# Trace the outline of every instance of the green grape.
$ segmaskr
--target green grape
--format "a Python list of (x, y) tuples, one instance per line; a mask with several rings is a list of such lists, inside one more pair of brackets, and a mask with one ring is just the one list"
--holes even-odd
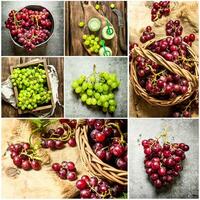
[(108, 91), (109, 90), (109, 86), (107, 84), (103, 84), (103, 86), (102, 86), (104, 91)]
[(103, 92), (103, 88), (101, 84), (98, 89), (99, 94), (100, 93)]
[(100, 99), (97, 101), (97, 105), (99, 106), (102, 106), (102, 103)]
[(73, 81), (72, 86), (73, 89), (77, 89), (75, 88), (79, 87), (79, 85), (78, 81)]
[(110, 101), (109, 99), (109, 104), (113, 106), (115, 106), (117, 104), (115, 100), (111, 99)]
[(112, 99), (116, 96), (112, 93), (109, 93), (108, 95), (108, 99)]
[(97, 49), (95, 49), (95, 53), (98, 53), (100, 51)]
[(96, 82), (94, 86), (95, 90), (98, 90), (99, 86), (100, 88), (100, 83)]
[(93, 97), (91, 101), (92, 105), (96, 105), (97, 104), (97, 100), (94, 98)]
[(114, 111), (115, 113), (116, 107), (115, 106), (109, 106), (109, 112), (113, 113)]
[(102, 103), (106, 101), (106, 99), (105, 95), (101, 95), (100, 98), (100, 99)]
[(103, 107), (108, 108), (109, 107), (109, 103), (107, 101), (103, 103)]
[(95, 93), (94, 95), (97, 100), (100, 98), (100, 94), (99, 93)]
[(82, 86), (82, 90), (86, 90), (88, 86), (87, 82), (83, 82)]
[(95, 37), (95, 41), (98, 42), (99, 41), (99, 37)]
[(112, 88), (114, 89), (118, 87), (118, 86), (117, 82), (113, 82), (111, 85)]
[(93, 84), (96, 80), (96, 79), (94, 75), (93, 75), (91, 77), (90, 75), (90, 80)]
[(81, 98), (82, 102), (85, 102), (87, 99), (87, 94), (82, 94)]
[(86, 40), (87, 39), (87, 35), (84, 34), (82, 37), (82, 39)]
[(110, 79), (108, 79), (107, 82), (107, 84), (111, 86), (113, 81)]
[(90, 89), (87, 90), (87, 95), (90, 96), (94, 95), (93, 94), (93, 91)]
[(88, 46), (89, 44), (90, 46), (90, 41), (87, 39), (84, 43), (84, 45)]
[(88, 82), (87, 85), (88, 89), (93, 89), (93, 84), (90, 82)]
[(88, 49), (92, 52), (94, 52), (94, 48), (92, 47), (91, 47)]
[(92, 34), (90, 37), (92, 38), (90, 39), (94, 39), (95, 37), (96, 36)]
[(88, 105), (91, 105), (92, 103), (92, 99), (90, 98), (89, 97), (86, 101), (87, 106)]

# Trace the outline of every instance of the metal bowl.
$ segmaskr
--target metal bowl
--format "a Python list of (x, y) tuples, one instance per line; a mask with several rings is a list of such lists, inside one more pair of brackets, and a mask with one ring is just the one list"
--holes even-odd
[[(30, 5), (22, 8), (25, 8), (30, 9), (34, 11), (36, 10), (39, 11), (43, 11), (41, 10), (46, 9), (49, 13), (49, 19), (51, 20), (52, 24), (51, 30), (50, 31), (50, 35), (48, 39), (41, 43), (37, 45), (36, 44), (36, 48), (42, 46), (43, 46), (48, 43), (48, 42), (52, 36), (54, 31), (54, 20), (52, 15), (50, 11), (46, 8), (42, 6), (38, 5)], [(24, 47), (14, 40), (10, 32), (9, 30), (9, 32), (11, 39), (15, 45), (19, 47), (24, 49)]]

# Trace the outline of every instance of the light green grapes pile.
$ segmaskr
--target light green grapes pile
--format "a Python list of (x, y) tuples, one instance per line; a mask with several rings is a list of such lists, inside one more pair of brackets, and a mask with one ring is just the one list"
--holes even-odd
[(95, 53), (98, 54), (101, 47), (100, 45), (100, 41), (99, 37), (95, 37), (95, 35), (91, 34), (93, 35), (83, 35), (82, 37), (84, 41), (84, 44), (91, 53)]
[(14, 69), (12, 75), (11, 73), (11, 78), (12, 84), (18, 88), (19, 95), (18, 96), (18, 104), (17, 106), (22, 110), (32, 110), (44, 104), (46, 104), (50, 101), (51, 97), (51, 91), (48, 91), (47, 84), (47, 80), (46, 73), (44, 69), (42, 64), (38, 64), (40, 65), (23, 68), (16, 68)]
[(115, 98), (114, 90), (115, 90), (119, 87), (120, 83), (115, 73), (102, 72), (98, 73), (94, 72), (93, 74), (88, 77), (87, 77), (83, 75), (80, 76), (79, 79), (73, 81), (72, 84), (72, 88), (74, 89), (75, 93), (79, 94), (81, 98), (81, 101), (85, 103), (89, 106), (97, 106), (101, 107), (103, 112), (108, 112), (112, 113), (115, 112), (117, 105)]

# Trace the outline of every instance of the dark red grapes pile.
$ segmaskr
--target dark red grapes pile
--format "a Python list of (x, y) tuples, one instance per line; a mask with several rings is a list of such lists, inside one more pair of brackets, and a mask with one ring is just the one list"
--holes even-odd
[(169, 99), (174, 98), (180, 95), (187, 93), (188, 89), (188, 81), (184, 78), (180, 77), (179, 75), (171, 73), (171, 72), (154, 62), (148, 59), (138, 55), (135, 59), (135, 64), (138, 77), (139, 84), (144, 88), (145, 88), (148, 94), (157, 98), (158, 99)]
[(77, 179), (77, 174), (75, 164), (72, 162), (63, 161), (61, 164), (57, 163), (53, 163), (52, 166), (52, 170), (55, 171), (58, 176), (62, 179), (66, 179), (70, 181), (73, 181)]
[(179, 176), (181, 171), (183, 170), (182, 161), (186, 158), (185, 153), (185, 152), (189, 150), (189, 146), (183, 143), (164, 143), (162, 146), (156, 138), (156, 140), (152, 139), (147, 139), (149, 140), (143, 140), (142, 143), (144, 150), (145, 158), (144, 163), (146, 171), (152, 183), (156, 188), (160, 188), (167, 185), (172, 184), (173, 181), (175, 177)]
[(140, 41), (143, 43), (145, 43), (150, 40), (154, 38), (155, 38), (155, 34), (152, 30), (152, 27), (151, 26), (147, 26), (145, 29), (145, 31), (143, 31), (141, 38), (140, 36)]
[(44, 42), (45, 41), (50, 37), (51, 33), (52, 26), (52, 22), (50, 19), (50, 14), (48, 10), (44, 9), (40, 11), (36, 10), (26, 9), (28, 8), (24, 8), (19, 11), (12, 10), (9, 14), (9, 16), (6, 22), (5, 21), (6, 29), (7, 27), (10, 31), (12, 37), (15, 41), (26, 49), (26, 50), (31, 51), (39, 44)]
[(80, 191), (80, 198), (89, 199), (105, 199), (117, 197), (123, 192), (126, 192), (126, 187), (116, 184), (111, 184), (106, 181), (99, 179), (96, 177), (89, 177), (86, 175), (85, 175), (81, 177), (81, 179), (76, 182), (76, 186)]
[(155, 2), (154, 1), (153, 6), (151, 10), (151, 19), (152, 21), (156, 21), (157, 20), (163, 16), (168, 16), (170, 13), (170, 1), (161, 1), (159, 2)]
[(181, 25), (179, 20), (171, 20), (167, 22), (166, 27), (166, 35), (169, 36), (175, 37), (176, 36), (181, 36), (183, 31), (183, 27)]
[(189, 35), (184, 37), (183, 40), (183, 41), (189, 45), (190, 46), (192, 46), (192, 42), (196, 41), (195, 40), (195, 35), (193, 34), (189, 34)]
[(36, 156), (33, 149), (31, 148), (29, 143), (15, 143), (17, 144), (13, 144), (9, 145), (9, 147), (10, 155), (12, 159), (14, 164), (19, 168), (21, 168), (25, 170), (29, 170), (33, 169), (36, 170), (40, 170), (41, 168), (41, 161), (38, 160), (33, 157)]
[(127, 164), (128, 160), (127, 155), (127, 121), (125, 120), (113, 120), (93, 119), (88, 119), (87, 122), (88, 127), (89, 125), (89, 130), (88, 135), (89, 141), (94, 152), (99, 159), (119, 169), (123, 170), (127, 170)]
[(41, 135), (41, 144), (43, 148), (49, 148), (52, 150), (60, 149), (64, 148), (66, 142), (71, 147), (75, 147), (76, 145), (75, 134), (75, 130), (77, 121), (75, 120), (61, 119), (59, 120), (62, 126), (55, 129), (50, 129), (46, 132), (43, 132)]

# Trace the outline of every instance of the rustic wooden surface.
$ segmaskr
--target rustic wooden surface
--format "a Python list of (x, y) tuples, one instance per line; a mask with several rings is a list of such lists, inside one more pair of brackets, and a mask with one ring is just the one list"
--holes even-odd
[[(82, 1), (82, 3), (78, 1), (76, 2), (65, 2), (65, 51), (65, 55), (82, 55), (87, 56), (88, 54), (86, 50), (84, 48), (81, 43), (81, 39), (83, 34), (83, 30), (82, 29), (78, 27), (78, 25), (80, 21), (84, 21), (85, 17), (85, 9)], [(109, 8), (110, 3), (114, 3), (117, 9), (121, 11), (122, 13), (124, 26), (123, 31), (123, 37), (121, 38), (127, 45), (127, 7), (126, 2), (120, 1), (122, 2), (108, 1), (106, 2), (100, 2), (102, 7), (102, 9), (105, 15), (110, 21), (114, 27), (117, 35), (118, 35), (119, 31), (118, 22), (117, 16), (113, 13), (110, 7)], [(122, 51), (119, 45), (119, 40), (118, 43), (118, 51), (117, 55), (120, 56), (125, 55), (128, 53)], [(94, 5), (98, 2), (96, 1), (92, 1), (91, 4)]]
[[(59, 90), (58, 88), (59, 99), (62, 105), (63, 105), (63, 97), (64, 99), (63, 92), (63, 71), (64, 59), (62, 58), (56, 58), (50, 57), (52, 58), (47, 58), (39, 57), (39, 59), (46, 59), (47, 63), (48, 64), (53, 65), (56, 69), (58, 74), (59, 80)], [(30, 60), (37, 59), (37, 57), (32, 58), (30, 57), (11, 57), (7, 58), (3, 57), (2, 60), (2, 76), (1, 80), (4, 81), (10, 76), (10, 66), (13, 65), (19, 64), (30, 61)], [(2, 100), (2, 117), (19, 117), (16, 109), (15, 109), (10, 105), (6, 102)], [(64, 113), (63, 108), (57, 105), (54, 115), (51, 117), (63, 117)], [(33, 115), (29, 114), (25, 114), (21, 116), (24, 117), (33, 117)]]

